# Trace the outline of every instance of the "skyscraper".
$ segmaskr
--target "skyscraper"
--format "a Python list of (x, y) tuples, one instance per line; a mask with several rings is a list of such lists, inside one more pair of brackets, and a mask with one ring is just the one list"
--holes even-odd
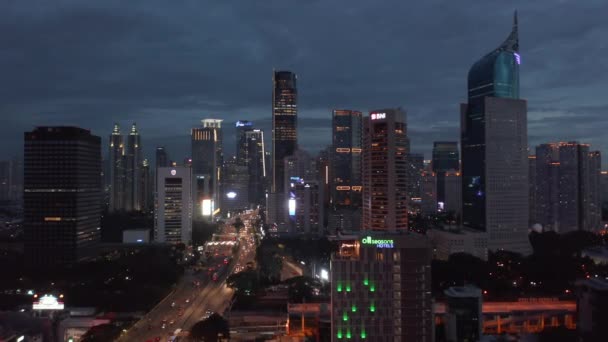
[(169, 166), (169, 158), (164, 146), (158, 146), (156, 149), (155, 169), (157, 169), (160, 167), (165, 167)]
[(273, 77), (272, 122), (272, 155), (273, 161), (272, 170), (273, 174), (272, 181), (272, 192), (278, 194), (284, 194), (284, 158), (294, 153), (297, 148), (297, 94), (296, 75), (289, 71), (274, 71)]
[(236, 158), (232, 158), (224, 163), (224, 168), (222, 184), (222, 209), (226, 212), (248, 209), (249, 205), (249, 194), (248, 190), (250, 177), (247, 166), (239, 164)]
[(332, 143), (333, 147), (331, 161), (331, 200), (334, 206), (359, 206), (361, 199), (361, 169), (362, 139), (362, 113), (359, 111), (347, 110), (333, 110), (332, 134)]
[(331, 201), (332, 207), (330, 215), (337, 219), (332, 221), (332, 230), (347, 227), (353, 230), (358, 230), (360, 225), (360, 217), (357, 213), (361, 205), (362, 187), (361, 170), (362, 148), (362, 115), (361, 111), (345, 110), (333, 110), (332, 125), (331, 174)]
[[(195, 218), (201, 218), (203, 200), (210, 200), (213, 208), (219, 212), (221, 198), (220, 193), (220, 186), (223, 161), (222, 129), (221, 125), (223, 120), (219, 119), (203, 119), (202, 126), (193, 128), (191, 133), (192, 151), (192, 166), (194, 189), (193, 197), (194, 195)], [(215, 215), (213, 212), (207, 217)]]
[(0, 201), (8, 201), (11, 197), (11, 190), (10, 192), (11, 184), (11, 163), (8, 161), (0, 161)]
[(245, 120), (240, 120), (235, 123), (236, 131), (236, 162), (240, 165), (247, 165), (247, 146), (246, 133), (253, 130), (253, 122)]
[(601, 158), (599, 151), (589, 152), (589, 144), (580, 144), (576, 142), (562, 142), (538, 145), (536, 149), (536, 222), (542, 225), (545, 230), (552, 230), (562, 233), (578, 230), (595, 230), (601, 228), (601, 200), (600, 196)]
[(140, 211), (142, 208), (141, 190), (142, 182), (142, 172), (141, 170), (143, 162), (142, 148), (141, 143), (140, 136), (135, 123), (133, 123), (131, 130), (127, 138), (127, 143), (125, 155), (126, 159), (125, 166), (126, 166), (125, 189), (125, 210), (130, 211)]
[(362, 203), (363, 211), (362, 228), (365, 230), (400, 231), (408, 229), (407, 196), (407, 166), (409, 150), (409, 142), (407, 135), (406, 114), (401, 108), (371, 111), (369, 116), (363, 120), (363, 158), (362, 167), (363, 189), (363, 199)]
[(264, 204), (266, 189), (266, 182), (267, 168), (265, 154), (264, 131), (257, 129), (245, 132), (246, 150), (247, 148), (246, 159), (246, 165), (249, 176), (248, 197), (250, 203), (259, 205)]
[(119, 125), (115, 123), (112, 133), (109, 138), (110, 145), (109, 148), (109, 176), (110, 182), (109, 211), (124, 210), (125, 206), (125, 166), (124, 151), (125, 153), (123, 138), (121, 134)]
[(157, 171), (157, 181), (158, 187), (157, 202), (155, 206), (155, 218), (154, 237), (156, 242), (179, 243), (189, 244), (192, 238), (192, 218), (193, 212), (192, 193), (192, 169), (188, 167), (160, 167)]
[(416, 199), (420, 200), (422, 196), (421, 192), (422, 182), (422, 173), (424, 170), (424, 155), (417, 153), (408, 153), (407, 176), (408, 182), (407, 186), (408, 190), (408, 200)]
[(458, 144), (457, 142), (438, 141), (433, 143), (432, 162), (432, 169), (437, 178), (437, 202), (441, 203), (445, 203), (446, 199), (445, 182), (445, 175), (447, 171), (460, 171), (459, 159)]
[(29, 265), (43, 267), (71, 264), (95, 255), (95, 248), (100, 238), (101, 202), (101, 138), (79, 127), (38, 127), (31, 132), (25, 132), (24, 206), (25, 256)]
[(529, 204), (527, 144), (527, 102), (519, 99), (519, 66), (520, 62), (517, 17), (515, 14), (512, 32), (500, 46), (476, 62), (468, 72), (468, 103), (461, 106), (462, 183), (463, 195), (463, 225), (488, 233), (488, 249), (493, 250), (503, 249), (526, 254), (530, 253), (530, 245), (528, 239)]

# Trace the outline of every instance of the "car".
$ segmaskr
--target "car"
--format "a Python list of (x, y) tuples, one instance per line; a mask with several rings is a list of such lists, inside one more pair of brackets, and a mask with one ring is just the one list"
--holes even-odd
[(190, 301), (189, 297), (188, 299), (186, 299), (185, 303), (189, 303)]
[(217, 281), (218, 279), (218, 275), (219, 274), (215, 273), (213, 275), (213, 281)]

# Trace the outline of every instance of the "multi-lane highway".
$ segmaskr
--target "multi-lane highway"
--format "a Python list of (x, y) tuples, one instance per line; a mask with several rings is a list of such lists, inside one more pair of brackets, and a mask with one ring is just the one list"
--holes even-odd
[[(235, 268), (253, 260), (255, 256), (255, 247), (252, 233), (251, 220), (257, 215), (253, 213), (240, 215), (245, 225), (237, 238), (240, 242), (238, 250), (233, 255), (231, 245), (215, 245), (211, 257), (213, 267), (210, 272), (206, 268), (196, 273), (194, 269), (188, 269), (171, 294), (170, 294), (118, 339), (117, 342), (127, 342), (168, 341), (179, 328), (184, 334), (196, 323), (206, 317), (212, 312), (222, 313), (229, 307), (233, 291), (226, 287), (225, 282), (226, 277), (233, 272)], [(236, 237), (233, 220), (229, 220), (221, 229), (221, 234), (232, 234)], [(226, 265), (222, 262), (228, 257), (232, 257), (233, 261)]]

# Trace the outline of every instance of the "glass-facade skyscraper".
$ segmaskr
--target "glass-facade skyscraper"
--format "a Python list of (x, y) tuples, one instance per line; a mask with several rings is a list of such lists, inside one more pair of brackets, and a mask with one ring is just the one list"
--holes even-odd
[[(451, 171), (460, 171), (458, 144), (457, 142), (437, 141), (433, 143), (432, 160), (432, 171), (436, 174), (437, 186), (437, 202), (444, 203), (446, 202), (446, 193), (445, 184), (446, 172)], [(441, 205), (438, 206), (441, 210)]]
[[(192, 192), (194, 205), (194, 219), (200, 219), (202, 215), (208, 218), (216, 214), (214, 212), (220, 208), (221, 195), (220, 194), (220, 186), (223, 161), (222, 129), (221, 125), (223, 120), (219, 119), (204, 119), (202, 122), (202, 127), (196, 127), (191, 129), (192, 157), (192, 180), (194, 188)], [(203, 203), (212, 208), (211, 213), (203, 209)]]
[(36, 267), (48, 267), (71, 264), (95, 256), (97, 244), (100, 239), (101, 202), (102, 196), (101, 187), (101, 138), (93, 135), (87, 130), (76, 127), (38, 127), (30, 132), (25, 132), (24, 167), (24, 211), (25, 255), (28, 265)]
[(284, 158), (293, 154), (297, 148), (297, 95), (296, 74), (289, 71), (274, 71), (273, 77), (272, 120), (272, 155), (273, 161), (272, 170), (273, 174), (272, 183), (272, 192), (279, 194), (284, 193)]
[(471, 68), (468, 75), (468, 102), (461, 107), (462, 182), (463, 202), (463, 225), (488, 233), (488, 246), (490, 250), (504, 249), (525, 254), (531, 252), (527, 235), (528, 229), (529, 202), (527, 144), (527, 102), (519, 99), (519, 68), (520, 62), (517, 17), (515, 14), (512, 32), (500, 46), (477, 61)]

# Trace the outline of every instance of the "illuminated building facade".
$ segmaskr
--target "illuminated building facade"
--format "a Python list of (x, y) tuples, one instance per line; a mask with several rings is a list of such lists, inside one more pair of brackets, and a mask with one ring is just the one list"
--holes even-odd
[(272, 157), (273, 161), (272, 170), (273, 174), (272, 181), (272, 192), (279, 194), (284, 193), (284, 158), (293, 154), (297, 148), (297, 93), (296, 74), (288, 71), (274, 71), (273, 77), (272, 118)]
[(575, 142), (562, 142), (556, 143), (542, 144), (536, 147), (536, 185), (535, 189), (536, 213), (536, 221), (546, 230), (551, 230), (562, 233), (578, 230), (598, 230), (601, 226), (601, 187), (600, 183), (601, 171), (601, 156), (599, 151), (589, 151), (589, 144), (582, 144)]
[(420, 200), (421, 196), (422, 177), (422, 173), (424, 170), (424, 155), (416, 153), (409, 153), (408, 156), (407, 172), (408, 186), (407, 184), (408, 192), (408, 198), (411, 202), (413, 198), (414, 199)]
[(240, 120), (235, 123), (236, 133), (236, 160), (239, 165), (247, 165), (248, 159), (248, 155), (247, 142), (246, 137), (247, 133), (253, 130), (253, 123), (250, 121), (244, 120)]
[(141, 188), (142, 186), (142, 173), (143, 159), (140, 135), (134, 122), (127, 138), (127, 144), (125, 154), (125, 211), (142, 211), (142, 206)]
[(100, 229), (102, 190), (101, 181), (101, 138), (93, 135), (87, 130), (76, 127), (38, 127), (32, 131), (25, 133), (24, 182), (24, 213), (25, 255), (27, 264), (33, 266), (49, 266), (70, 264), (92, 257), (96, 254), (95, 249), (100, 238)]
[(266, 191), (267, 190), (266, 183), (267, 168), (265, 154), (264, 132), (258, 129), (254, 129), (245, 133), (246, 149), (246, 165), (249, 176), (248, 195), (249, 202), (256, 205), (264, 204)]
[(440, 203), (445, 203), (446, 199), (445, 184), (445, 175), (447, 171), (460, 171), (460, 166), (458, 144), (457, 142), (438, 141), (433, 143), (432, 160), (432, 169), (437, 178), (437, 197), (438, 207)]
[(393, 231), (402, 231), (408, 229), (407, 167), (409, 150), (409, 141), (407, 135), (406, 113), (401, 109), (384, 109), (370, 112), (363, 122), (363, 150), (362, 173), (363, 182), (362, 225), (362, 230)]
[(374, 341), (406, 341), (429, 342), (433, 341), (434, 331), (431, 290), (431, 262), (432, 254), (430, 246), (425, 237), (413, 234), (380, 234), (369, 232), (360, 236), (347, 237), (340, 243), (339, 251), (332, 256), (330, 273), (332, 286), (331, 295), (331, 313), (332, 341), (350, 340), (359, 341), (365, 340)]
[(109, 211), (112, 212), (118, 210), (123, 210), (125, 207), (125, 188), (124, 190), (125, 182), (125, 162), (124, 155), (125, 149), (123, 139), (123, 137), (120, 132), (120, 128), (118, 124), (115, 124), (112, 133), (109, 138), (110, 143), (109, 154), (109, 174), (110, 182)]
[(468, 103), (461, 106), (462, 183), (463, 205), (463, 225), (488, 233), (490, 251), (504, 249), (528, 255), (531, 250), (528, 238), (529, 204), (527, 141), (527, 102), (519, 99), (519, 66), (520, 62), (517, 17), (515, 16), (512, 32), (500, 46), (476, 62), (468, 72)]
[[(220, 186), (222, 179), (223, 151), (222, 140), (222, 119), (204, 119), (202, 122), (202, 127), (196, 127), (191, 129), (192, 163), (193, 189), (193, 200), (195, 207), (194, 211), (195, 219), (209, 219), (214, 215), (219, 213), (221, 202)], [(210, 200), (214, 209), (211, 216), (202, 216), (202, 204), (204, 200)]]
[(332, 231), (359, 230), (360, 226), (360, 213), (362, 190), (361, 163), (362, 157), (362, 112), (353, 110), (333, 110), (332, 139), (330, 181), (331, 211), (332, 223), (330, 228)]
[(226, 212), (230, 212), (247, 209), (249, 206), (248, 189), (250, 176), (246, 165), (240, 165), (235, 157), (224, 163), (224, 175), (222, 183), (222, 209)]
[[(192, 219), (193, 215), (192, 190), (192, 169), (188, 167), (161, 167), (157, 169), (157, 183), (158, 187), (155, 207), (154, 224), (154, 238), (156, 242), (177, 243), (190, 243), (192, 236)], [(210, 214), (210, 202), (205, 202), (208, 213)]]

